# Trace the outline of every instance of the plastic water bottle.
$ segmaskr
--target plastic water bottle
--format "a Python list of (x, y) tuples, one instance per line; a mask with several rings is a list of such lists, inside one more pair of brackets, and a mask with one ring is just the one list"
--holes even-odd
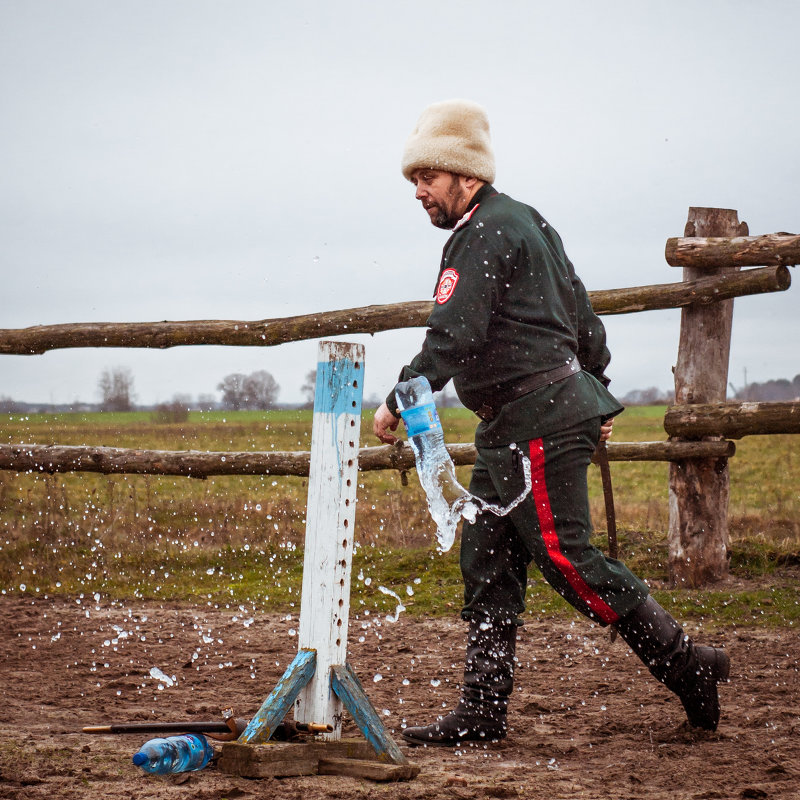
[(426, 495), (430, 513), (437, 526), (437, 536), (441, 551), (448, 551), (453, 543), (457, 524), (461, 516), (474, 519), (477, 510), (469, 501), (472, 497), (457, 480), (453, 463), (445, 447), (443, 431), (433, 398), (433, 394), (427, 378), (420, 376), (398, 384), (395, 391), (396, 400), (407, 432), (408, 439), (414, 453), (418, 475)]
[(455, 499), (466, 493), (457, 481), (453, 463), (446, 449), (442, 427), (429, 382), (423, 375), (398, 384), (396, 388), (396, 398), (406, 430), (409, 442), (414, 452), (418, 471), (429, 473), (435, 476), (443, 494), (450, 499)]
[(155, 738), (147, 741), (133, 757), (133, 763), (146, 772), (161, 775), (200, 770), (204, 768), (213, 756), (214, 749), (203, 734), (186, 734), (164, 738)]

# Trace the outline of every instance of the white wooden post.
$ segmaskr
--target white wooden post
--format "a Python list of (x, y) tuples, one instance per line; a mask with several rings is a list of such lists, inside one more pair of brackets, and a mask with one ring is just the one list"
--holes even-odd
[(334, 731), (327, 735), (327, 739), (339, 739), (341, 734), (342, 703), (331, 688), (331, 666), (346, 664), (351, 567), (352, 563), (359, 441), (364, 367), (364, 349), (362, 345), (321, 341), (317, 367), (309, 478), (302, 591), (298, 647), (317, 651), (315, 675), (301, 691), (295, 703), (295, 721), (331, 724)]

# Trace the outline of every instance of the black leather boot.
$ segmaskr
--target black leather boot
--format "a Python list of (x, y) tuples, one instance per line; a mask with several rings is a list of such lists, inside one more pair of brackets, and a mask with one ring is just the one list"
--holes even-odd
[(717, 683), (728, 680), (730, 663), (728, 655), (722, 649), (695, 645), (678, 624), (651, 596), (644, 603), (616, 624), (617, 630), (655, 677), (679, 696), (691, 726), (713, 731), (717, 729), (720, 713)]
[(479, 622), (472, 620), (470, 624), (466, 652), (464, 675), (460, 701), (454, 710), (430, 725), (406, 728), (401, 734), (410, 745), (455, 746), (468, 741), (491, 742), (505, 738), (507, 731), (506, 719), (508, 700), (512, 690), (516, 639), (516, 625), (508, 622)]

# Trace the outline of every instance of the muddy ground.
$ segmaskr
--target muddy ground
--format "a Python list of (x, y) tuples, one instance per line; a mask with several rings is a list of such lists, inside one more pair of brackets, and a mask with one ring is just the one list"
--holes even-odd
[[(491, 748), (402, 749), (422, 769), (415, 781), (383, 785), (356, 778), (316, 776), (257, 780), (232, 777), (211, 766), (197, 773), (163, 778), (144, 775), (129, 760), (145, 736), (98, 737), (80, 733), (82, 726), (112, 721), (214, 719), (222, 706), (233, 705), (238, 716), (251, 716), (276, 683), (296, 652), (296, 616), (253, 615), (233, 609), (166, 607), (149, 603), (115, 605), (91, 598), (75, 601), (0, 597), (0, 644), (4, 697), (0, 711), (0, 798), (108, 800), (143, 798), (194, 800), (290, 798), (509, 798), (800, 798), (800, 689), (797, 630), (727, 629), (711, 634), (690, 624), (689, 630), (698, 640), (723, 642), (732, 657), (732, 681), (721, 689), (724, 717), (717, 734), (687, 728), (680, 704), (666, 689), (647, 677), (621, 640), (610, 644), (607, 632), (581, 621), (546, 620), (527, 624), (520, 631), (518, 677), (511, 710), (509, 739)], [(461, 668), (464, 626), (456, 619), (415, 619), (403, 614), (395, 625), (375, 616), (351, 620), (350, 659), (376, 709), (398, 742), (401, 725), (428, 721), (453, 702)], [(169, 686), (149, 674), (155, 666), (175, 683)], [(348, 719), (344, 734), (359, 735)]]

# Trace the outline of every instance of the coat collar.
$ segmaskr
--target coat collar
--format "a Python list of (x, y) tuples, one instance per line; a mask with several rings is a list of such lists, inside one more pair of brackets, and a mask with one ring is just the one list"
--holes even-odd
[(481, 202), (498, 194), (498, 193), (491, 184), (484, 184), (475, 194), (471, 200), (464, 215), (456, 224), (452, 230), (455, 232), (468, 223), (474, 213), (477, 209)]

